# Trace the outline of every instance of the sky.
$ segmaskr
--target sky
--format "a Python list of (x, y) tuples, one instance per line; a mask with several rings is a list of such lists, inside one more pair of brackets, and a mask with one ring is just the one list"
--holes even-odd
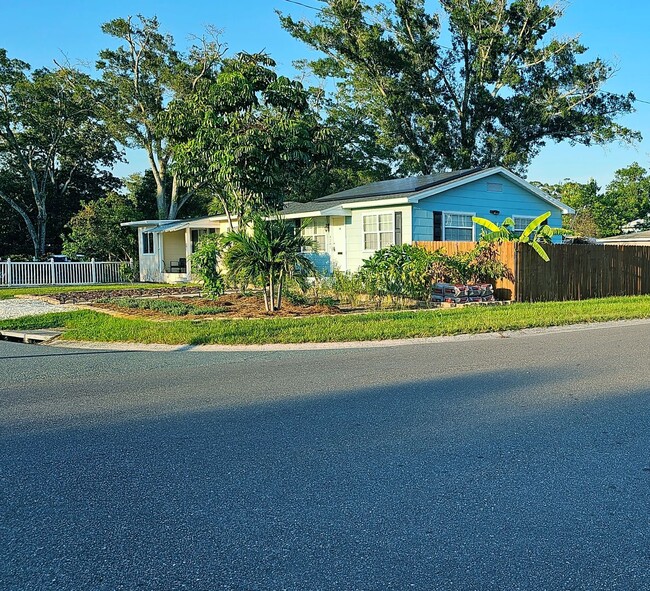
[[(179, 49), (188, 46), (191, 35), (200, 35), (207, 25), (213, 25), (222, 31), (222, 38), (232, 53), (240, 51), (266, 51), (275, 59), (282, 74), (295, 75), (293, 60), (317, 55), (282, 29), (275, 11), (280, 10), (298, 17), (314, 17), (314, 11), (287, 0), (191, 0), (184, 3), (170, 0), (0, 0), (0, 46), (6, 49), (10, 57), (26, 61), (34, 67), (53, 66), (53, 60), (68, 59), (72, 64), (80, 62), (92, 66), (99, 50), (112, 45), (114, 41), (101, 32), (101, 24), (114, 18), (138, 14), (158, 17), (163, 31), (174, 35)], [(549, 143), (533, 161), (528, 170), (527, 179), (554, 184), (568, 178), (582, 183), (594, 178), (602, 187), (610, 182), (616, 170), (635, 162), (650, 169), (650, 46), (647, 42), (647, 24), (650, 19), (650, 4), (636, 0), (573, 0), (566, 5), (565, 13), (553, 33), (559, 37), (580, 35), (581, 42), (589, 48), (583, 59), (593, 59), (597, 56), (617, 66), (616, 75), (607, 83), (605, 90), (618, 93), (634, 92), (637, 98), (636, 112), (617, 121), (642, 133), (645, 139), (634, 147), (615, 143), (604, 147)], [(116, 166), (115, 173), (121, 176), (147, 168), (146, 158), (142, 152), (128, 152), (129, 163)], [(314, 0), (298, 0), (305, 4), (317, 5)], [(431, 7), (435, 9), (436, 2), (430, 0)]]

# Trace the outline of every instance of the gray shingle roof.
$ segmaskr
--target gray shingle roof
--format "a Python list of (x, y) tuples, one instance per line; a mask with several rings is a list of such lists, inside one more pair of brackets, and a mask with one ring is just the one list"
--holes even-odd
[(296, 202), (286, 201), (283, 206), (282, 214), (287, 215), (320, 211), (328, 208), (327, 204), (311, 202)]
[(456, 171), (402, 178), (376, 182), (333, 194), (313, 200), (317, 203), (333, 201), (343, 201), (350, 202), (361, 201), (371, 198), (392, 198), (407, 195), (473, 174), (482, 170), (481, 168), (475, 168)]
[(600, 242), (611, 242), (609, 241), (623, 242), (646, 241), (650, 241), (650, 231), (644, 231), (640, 232), (634, 232), (621, 235), (604, 238), (599, 239)]

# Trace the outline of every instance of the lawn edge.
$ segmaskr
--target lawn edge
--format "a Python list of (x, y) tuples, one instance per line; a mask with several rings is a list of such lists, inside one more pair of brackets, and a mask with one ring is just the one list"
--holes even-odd
[(377, 348), (436, 344), (482, 340), (506, 339), (613, 328), (622, 328), (630, 326), (650, 324), (650, 318), (635, 318), (630, 319), (586, 322), (543, 327), (535, 327), (512, 330), (461, 334), (444, 336), (358, 341), (338, 341), (290, 343), (244, 344), (233, 345), (215, 344), (192, 345), (186, 344), (143, 343), (123, 341), (104, 342), (94, 341), (80, 341), (57, 339), (43, 344), (43, 346), (72, 349), (103, 350), (129, 352), (166, 351), (173, 352), (192, 351), (196, 352), (279, 351), (323, 350)]

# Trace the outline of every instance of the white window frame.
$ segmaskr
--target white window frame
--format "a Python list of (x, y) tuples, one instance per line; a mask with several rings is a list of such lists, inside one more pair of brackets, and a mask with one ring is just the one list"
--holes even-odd
[[(476, 213), (465, 212), (455, 211), (442, 211), (442, 225), (443, 241), (448, 241), (447, 235), (446, 216), (449, 215), (459, 215), (468, 216), (472, 218), (476, 216)], [(472, 235), (470, 242), (476, 242), (476, 224), (472, 221), (471, 225)], [(469, 229), (468, 227), (450, 226), (450, 229), (462, 229), (464, 230)]]
[[(156, 242), (154, 233), (151, 231), (142, 231), (141, 249), (142, 255), (147, 256), (156, 255)], [(149, 245), (149, 240), (151, 243), (151, 250), (145, 250), (145, 239), (147, 243), (147, 248)]]
[[(362, 251), (365, 253), (371, 253), (386, 247), (387, 246), (381, 247), (381, 232), (379, 224), (379, 216), (384, 215), (391, 215), (392, 225), (392, 240), (390, 246), (395, 246), (395, 210), (391, 211), (384, 211), (380, 213), (368, 213), (362, 215), (361, 225), (361, 229)], [(375, 234), (377, 238), (378, 249), (365, 249), (365, 238), (366, 234)], [(372, 216), (377, 217), (377, 230), (373, 232), (365, 232), (365, 219)]]
[[(515, 233), (520, 235), (526, 228), (537, 216), (519, 216), (515, 215), (511, 217), (515, 223), (513, 230)], [(526, 223), (521, 227), (517, 228), (517, 221), (526, 219)]]
[[(196, 227), (194, 228), (190, 227), (190, 248), (192, 253), (195, 253), (195, 248), (202, 236), (210, 234), (220, 234), (220, 229), (214, 227), (210, 228)], [(197, 232), (198, 236), (196, 242), (192, 238), (192, 232)]]
[[(328, 239), (327, 241), (329, 223), (326, 217), (318, 216), (314, 218), (309, 218), (309, 223), (304, 223), (301, 220), (300, 232), (303, 237), (311, 239), (318, 243), (317, 237), (322, 237), (323, 244), (323, 248), (318, 247), (318, 253), (323, 253), (327, 252), (328, 244)], [(310, 247), (304, 248), (304, 252), (316, 252)], [(320, 221), (319, 221), (317, 225), (316, 220), (321, 220), (322, 218), (322, 226), (320, 225)]]

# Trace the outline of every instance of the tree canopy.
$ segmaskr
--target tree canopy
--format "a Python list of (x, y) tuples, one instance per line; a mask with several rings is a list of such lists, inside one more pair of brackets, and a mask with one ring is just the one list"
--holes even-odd
[(171, 150), (174, 160), (173, 171), (183, 185), (201, 187), (214, 195), (215, 209), (226, 214), (231, 222), (235, 219), (244, 220), (257, 211), (276, 210), (281, 208), (284, 198), (291, 196), (294, 182), (314, 168), (315, 164), (328, 158), (331, 152), (332, 138), (319, 123), (317, 115), (310, 107), (308, 93), (299, 82), (277, 75), (274, 70), (275, 62), (265, 54), (241, 53), (232, 58), (224, 59), (218, 73), (212, 78), (198, 81), (192, 94), (172, 100), (162, 119), (162, 127), (171, 139)]
[(600, 58), (590, 61), (579, 61), (588, 49), (575, 38), (552, 38), (551, 33), (562, 13), (562, 8), (535, 0), (439, 0), (439, 13), (428, 12), (424, 0), (393, 0), (387, 3), (365, 3), (360, 0), (321, 0), (316, 22), (296, 21), (289, 15), (279, 14), (284, 29), (325, 56), (308, 63), (315, 75), (336, 80), (341, 100), (349, 100), (364, 113), (364, 121), (376, 128), (378, 144), (389, 149), (397, 174), (430, 173), (441, 170), (500, 165), (522, 172), (547, 141), (567, 141), (588, 145), (620, 140), (629, 142), (640, 138), (639, 134), (616, 122), (616, 116), (632, 111), (634, 96), (609, 93), (602, 89), (615, 70)]
[[(573, 231), (575, 235), (584, 236), (604, 237), (621, 234), (623, 226), (634, 220), (645, 219), (648, 226), (650, 211), (650, 173), (636, 162), (615, 172), (613, 180), (602, 190), (593, 179), (587, 183), (580, 183), (569, 180), (553, 185), (541, 184), (540, 187), (576, 210), (575, 216), (565, 216), (565, 226)], [(642, 223), (636, 230), (645, 229)]]
[(40, 257), (45, 253), (47, 244), (48, 203), (55, 199), (61, 207), (79, 179), (106, 177), (105, 168), (111, 166), (119, 156), (116, 146), (99, 115), (97, 107), (101, 93), (101, 87), (88, 76), (72, 68), (62, 67), (56, 70), (40, 69), (30, 73), (30, 65), (17, 59), (10, 59), (4, 49), (0, 49), (0, 176), (4, 179), (0, 186), (0, 199), (17, 213), (26, 227), (32, 241), (35, 256)]
[(211, 77), (221, 61), (222, 49), (214, 30), (210, 30), (183, 54), (176, 49), (174, 39), (160, 32), (158, 19), (141, 16), (120, 18), (105, 23), (102, 27), (103, 32), (123, 42), (118, 48), (101, 50), (96, 64), (110, 100), (105, 103), (104, 115), (115, 138), (124, 145), (145, 149), (156, 186), (156, 202), (159, 219), (175, 219), (183, 207), (195, 193), (195, 186), (181, 187), (176, 174), (170, 169), (173, 161), (172, 146), (161, 122), (170, 100), (191, 95), (200, 80)]

